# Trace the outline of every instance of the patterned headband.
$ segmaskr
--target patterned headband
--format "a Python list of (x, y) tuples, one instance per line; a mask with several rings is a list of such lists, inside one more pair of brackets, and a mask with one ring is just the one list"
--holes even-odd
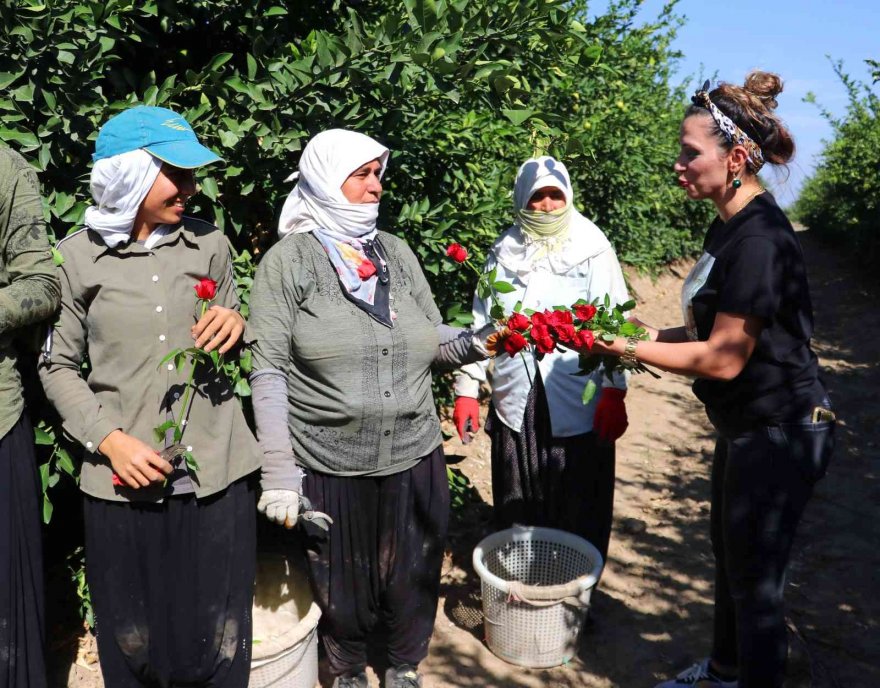
[(692, 98), (692, 102), (696, 105), (706, 108), (728, 141), (734, 145), (738, 144), (744, 146), (748, 154), (748, 159), (757, 173), (764, 164), (764, 157), (760, 146), (754, 141), (710, 100), (708, 90), (711, 83), (707, 80)]

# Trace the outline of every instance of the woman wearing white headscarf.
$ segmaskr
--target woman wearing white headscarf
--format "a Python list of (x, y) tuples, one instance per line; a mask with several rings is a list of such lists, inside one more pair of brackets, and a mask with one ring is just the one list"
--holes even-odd
[[(599, 370), (592, 375), (601, 392), (585, 407), (581, 399), (586, 379), (578, 375), (578, 353), (568, 351), (549, 353), (537, 362), (532, 356), (496, 357), (491, 377), (492, 403), (485, 429), (492, 439), (492, 478), (495, 515), (500, 528), (516, 523), (560, 528), (581, 535), (597, 547), (605, 558), (611, 530), (615, 465), (615, 441), (624, 433), (627, 423), (624, 401), (626, 382), (622, 375), (611, 381)], [(616, 254), (601, 230), (574, 208), (570, 177), (563, 163), (546, 156), (526, 161), (519, 169), (514, 188), (515, 223), (498, 238), (489, 251), (486, 269), (497, 268), (497, 278), (513, 284), (514, 291), (499, 296), (509, 313), (516, 303), (537, 311), (574, 304), (578, 299), (592, 300), (609, 294), (613, 302), (622, 303), (629, 299)], [(456, 376), (454, 421), (463, 440), (479, 427), (479, 387), (487, 379), (487, 362), (468, 365)], [(490, 321), (490, 302), (475, 295), (473, 310), (476, 328)]]
[[(105, 685), (120, 688), (181, 685), (245, 688), (250, 672), (251, 616), (256, 558), (256, 472), (263, 458), (226, 377), (211, 365), (196, 366), (192, 395), (184, 389), (190, 366), (179, 368), (166, 358), (173, 349), (201, 348), (226, 354), (241, 341), (244, 325), (235, 291), (229, 247), (224, 235), (210, 224), (184, 215), (185, 204), (196, 191), (192, 170), (220, 159), (201, 144), (187, 122), (171, 110), (140, 106), (111, 117), (98, 134), (91, 178), (93, 205), (86, 210), (85, 227), (57, 243), (61, 255), (61, 310), (43, 355), (39, 373), (48, 398), (60, 414), (66, 433), (84, 447), (80, 484), (83, 493), (87, 578), (96, 615), (98, 649)], [(211, 307), (197, 320), (195, 286), (214, 282)], [(183, 419), (183, 435), (175, 439), (173, 430), (161, 431), (168, 421)], [(198, 460), (194, 471), (180, 455), (185, 448)], [(86, 358), (89, 362), (89, 376), (81, 374)]]
[(382, 179), (390, 151), (369, 137), (352, 131), (330, 130), (318, 134), (307, 144), (299, 161), (298, 183), (285, 202), (279, 225), (280, 240), (260, 262), (251, 296), (249, 331), (255, 340), (252, 385), (258, 436), (265, 455), (259, 508), (272, 520), (291, 527), (302, 513), (311, 586), (323, 613), (320, 631), (337, 687), (366, 687), (366, 640), (379, 621), (388, 628), (386, 687), (409, 688), (422, 684), (416, 668), (427, 652), (438, 601), (440, 568), (448, 520), (449, 496), (441, 433), (431, 391), (431, 365), (454, 367), (486, 357), (481, 336), (444, 326), (419, 263), (404, 241), (376, 228)]

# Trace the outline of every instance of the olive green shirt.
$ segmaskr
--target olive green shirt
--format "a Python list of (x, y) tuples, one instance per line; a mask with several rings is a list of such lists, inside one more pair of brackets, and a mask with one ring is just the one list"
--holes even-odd
[[(190, 363), (177, 370), (173, 364), (158, 364), (172, 349), (193, 347), (191, 328), (197, 319), (195, 285), (205, 277), (217, 282), (216, 304), (238, 309), (228, 244), (222, 233), (210, 224), (187, 217), (184, 222), (149, 249), (135, 242), (109, 249), (94, 230), (82, 229), (57, 244), (62, 256), (62, 308), (52, 334), (48, 360), (41, 365), (40, 377), (48, 397), (58, 410), (66, 432), (86, 448), (80, 483), (83, 491), (97, 498), (121, 501), (161, 501), (166, 494), (161, 484), (135, 490), (113, 487), (111, 462), (96, 451), (105, 437), (117, 428), (160, 451), (166, 444), (156, 440), (153, 429), (167, 420), (171, 412), (178, 418)], [(260, 467), (262, 454), (226, 377), (209, 366), (199, 366), (182, 443), (190, 448), (201, 468), (190, 476), (198, 499), (217, 492)], [(86, 379), (81, 367), (86, 356), (90, 365)]]
[(311, 233), (289, 235), (269, 250), (259, 265), (250, 299), (249, 337), (254, 341), (254, 375), (264, 371), (279, 371), (287, 378), (290, 434), (295, 461), (307, 469), (343, 476), (384, 475), (408, 469), (443, 442), (432, 394), (431, 366), (440, 346), (437, 326), (443, 322), (417, 259), (403, 240), (381, 231), (378, 236), (387, 252), (393, 328), (379, 323), (343, 295), (337, 274), (320, 243)]
[(50, 317), (58, 307), (60, 296), (59, 278), (53, 262), (44, 224), (36, 173), (20, 155), (0, 145), (0, 437), (5, 436), (20, 418), (24, 407), (22, 386), (17, 366), (16, 338), (24, 334), (20, 329)]

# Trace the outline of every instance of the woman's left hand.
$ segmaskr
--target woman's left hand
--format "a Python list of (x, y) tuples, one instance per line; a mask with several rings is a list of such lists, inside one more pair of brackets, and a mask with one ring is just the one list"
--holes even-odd
[(594, 341), (592, 348), (583, 353), (588, 353), (602, 355), (622, 356), (626, 340), (619, 337), (610, 342), (606, 342), (598, 338)]
[(220, 354), (224, 354), (238, 344), (243, 334), (245, 325), (244, 319), (238, 311), (220, 306), (216, 305), (210, 307), (207, 311), (192, 328), (192, 335), (195, 340), (195, 346), (209, 352), (216, 349)]

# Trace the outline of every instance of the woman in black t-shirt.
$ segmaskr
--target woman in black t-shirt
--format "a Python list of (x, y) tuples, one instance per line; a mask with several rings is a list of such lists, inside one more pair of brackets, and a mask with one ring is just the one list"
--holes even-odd
[(708, 83), (696, 94), (681, 126), (681, 150), (674, 169), (689, 199), (711, 199), (719, 212), (705, 239), (704, 253), (684, 283), (682, 298), (684, 327), (661, 330), (648, 327), (650, 341), (620, 339), (605, 345), (598, 342), (593, 350), (621, 356), (625, 362), (639, 361), (673, 372), (697, 377), (694, 388), (718, 433), (713, 465), (711, 531), (716, 564), (714, 639), (711, 656), (656, 688), (711, 686), (727, 688), (778, 688), (783, 685), (787, 643), (783, 604), (784, 576), (795, 531), (815, 482), (824, 475), (833, 444), (834, 422), (825, 391), (817, 376), (817, 358), (810, 348), (813, 320), (803, 255), (792, 226), (771, 195), (762, 188), (756, 174), (764, 163), (785, 164), (795, 152), (791, 136), (773, 112), (783, 84), (777, 75), (753, 71), (743, 87), (723, 84), (708, 93)]

